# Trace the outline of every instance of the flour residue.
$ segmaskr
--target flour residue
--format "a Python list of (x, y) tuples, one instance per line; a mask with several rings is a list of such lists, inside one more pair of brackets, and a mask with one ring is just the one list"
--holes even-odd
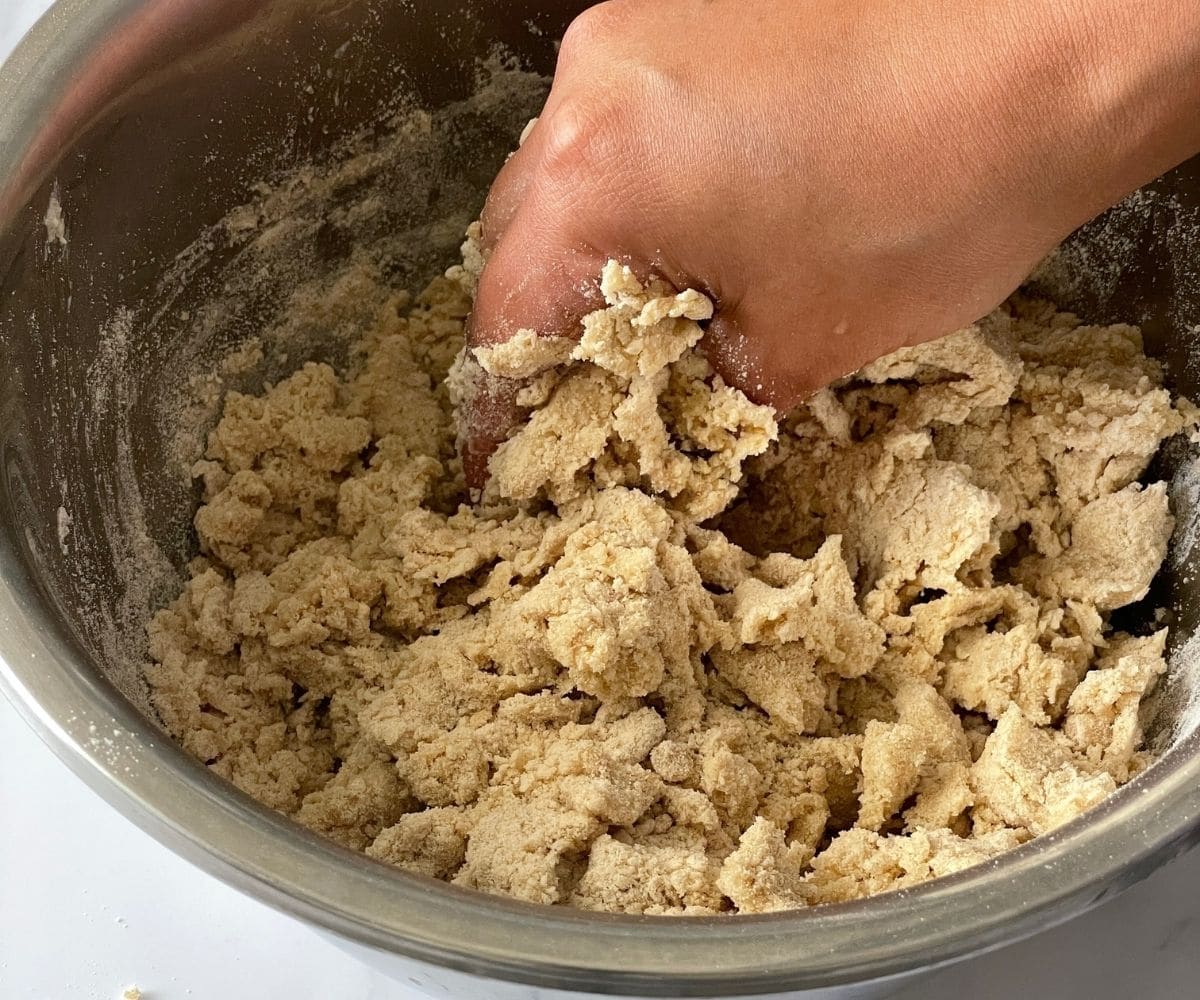
[(60, 550), (64, 556), (68, 554), (68, 540), (74, 520), (64, 506), (59, 506), (57, 513), (57, 533), (59, 542)]
[[(496, 55), (479, 66), (474, 96), (432, 111), (416, 107), (407, 95), (396, 95), (367, 128), (336, 146), (322, 161), (299, 164), (284, 176), (255, 186), (249, 199), (203, 233), (168, 266), (149, 301), (117, 310), (96, 334), (97, 353), (85, 383), (86, 400), (64, 400), (63, 407), (79, 406), (87, 413), (84, 455), (113, 455), (93, 467), (61, 469), (63, 518), (51, 511), (59, 553), (72, 555), (63, 567), (83, 641), (93, 649), (110, 679), (141, 711), (153, 716), (142, 682), (146, 619), (178, 590), (195, 542), (190, 528), (196, 493), (189, 473), (229, 389), (258, 390), (313, 358), (345, 364), (366, 323), (403, 288), (420, 288), (454, 253), (466, 224), (479, 210), (485, 188), (477, 174), (497, 169), (514, 137), (544, 99), (549, 82)], [(47, 246), (66, 247), (68, 232), (60, 189), (54, 186), (45, 217)], [(116, 587), (98, 581), (89, 566), (115, 566)]]
[(1169, 614), (1176, 626), (1173, 647), (1168, 656), (1169, 677), (1159, 700), (1160, 730), (1152, 741), (1156, 750), (1162, 751), (1200, 726), (1200, 631), (1187, 632), (1193, 627), (1200, 608), (1194, 595), (1198, 584), (1197, 559), (1200, 555), (1197, 545), (1200, 540), (1200, 456), (1192, 447), (1178, 462), (1170, 486), (1171, 506), (1177, 520), (1166, 570), (1171, 582), (1176, 605)]
[(46, 254), (49, 255), (51, 247), (57, 244), (65, 251), (68, 245), (66, 221), (61, 201), (59, 182), (55, 181), (52, 188), (47, 209), (44, 218), (44, 223), (46, 234)]

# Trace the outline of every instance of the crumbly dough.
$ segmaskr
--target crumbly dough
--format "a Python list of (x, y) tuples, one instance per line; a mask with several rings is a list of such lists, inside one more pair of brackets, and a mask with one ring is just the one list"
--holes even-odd
[[(643, 285), (614, 263), (602, 275), (607, 308), (588, 316), (579, 342), (522, 336), (457, 362), (479, 251), (468, 246), (467, 262), (411, 303), (398, 297), (363, 339), (349, 375), (313, 363), (255, 397), (231, 393), (196, 472), (205, 494), (195, 522), (203, 552), (182, 595), (152, 621), (149, 678), (161, 718), (190, 752), (259, 800), (356, 850), (418, 874), (541, 903), (652, 914), (754, 913), (851, 899), (932, 879), (986, 860), (1079, 815), (1145, 766), (1139, 707), (1163, 669), (1164, 631), (1136, 638), (1111, 629), (1109, 612), (1144, 597), (1173, 530), (1164, 484), (1138, 481), (1163, 439), (1195, 425), (1192, 406), (1169, 396), (1134, 327), (1088, 327), (1042, 303), (1015, 300), (971, 329), (871, 364), (782, 421), (715, 377), (696, 346), (712, 306), (701, 294)], [(519, 378), (530, 421), (495, 454), (483, 502), (468, 505), (455, 445), (455, 405), (493, 375)]]

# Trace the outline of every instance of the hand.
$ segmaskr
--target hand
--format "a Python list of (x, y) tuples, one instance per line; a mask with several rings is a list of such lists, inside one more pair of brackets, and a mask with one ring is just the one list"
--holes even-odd
[[(563, 40), (553, 89), (538, 124), (495, 182), (481, 221), (488, 259), (469, 328), (472, 344), (499, 343), (525, 327), (544, 335), (571, 335), (599, 301), (596, 277), (609, 257), (711, 295), (718, 309), (703, 344), (717, 373), (754, 399), (787, 410), (818, 388), (901, 346), (932, 339), (969, 324), (1001, 303), (1044, 255), (1084, 220), (1188, 155), (1198, 139), (1196, 122), (1179, 123), (1197, 99), (1200, 16), (1159, 0), (1129, 13), (1123, 0), (1005, 0), (984, 4), (928, 0), (610, 0), (582, 14)], [(480, 485), (489, 455), (517, 414), (510, 402), (492, 394), (469, 417), (468, 478)], [(1166, 94), (1173, 73), (1188, 82)]]

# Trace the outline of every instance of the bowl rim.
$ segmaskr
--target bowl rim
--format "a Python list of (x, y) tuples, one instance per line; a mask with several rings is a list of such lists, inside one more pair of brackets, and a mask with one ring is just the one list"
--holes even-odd
[[(274, 907), (364, 946), (477, 976), (565, 990), (644, 996), (743, 996), (857, 983), (929, 968), (1010, 943), (1078, 915), (1138, 881), (1200, 838), (1200, 732), (1187, 734), (1152, 766), (1084, 815), (993, 860), (922, 885), (855, 901), (769, 915), (698, 917), (643, 917), (593, 913), (508, 900), (399, 871), (327, 840), (261, 805), (208, 770), (142, 716), (35, 605), (33, 587), (17, 588), (8, 572), (0, 582), (0, 690), (55, 754), (96, 792), (149, 834), (205, 871)], [(15, 552), (6, 544), (0, 558), (7, 569)]]
[[(861, 982), (927, 968), (1002, 946), (1074, 916), (1134, 883), (1200, 838), (1200, 731), (1193, 729), (1144, 772), (1085, 815), (994, 860), (923, 885), (858, 901), (778, 914), (730, 917), (643, 917), (590, 913), (518, 902), (406, 874), (339, 846), (258, 804), (194, 760), (133, 708), (49, 613), (29, 567), (29, 555), (7, 536), (0, 543), (0, 689), (54, 753), (100, 795), (148, 833), (199, 867), (261, 901), (359, 944), (472, 975), (570, 991), (651, 996), (750, 995)], [(0, 68), (0, 182), (16, 175), (42, 114), (64, 91), (74, 67), (127, 16), (155, 0), (58, 0)]]

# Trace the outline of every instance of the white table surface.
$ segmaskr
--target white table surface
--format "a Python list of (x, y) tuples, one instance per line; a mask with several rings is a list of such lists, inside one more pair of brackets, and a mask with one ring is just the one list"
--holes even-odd
[[(0, 697), (0, 1000), (117, 1000), (126, 987), (137, 984), (146, 1000), (411, 1000), (414, 994), (363, 967), (295, 920), (279, 914), (191, 867), (132, 825), (92, 793), (42, 745)], [(896, 994), (897, 1000), (948, 1000), (1022, 997), (1064, 1000), (1164, 1000), (1200, 996), (1200, 854), (1199, 850), (1175, 862), (1117, 900), (1081, 918), (1022, 943), (941, 971), (934, 978)], [(0, 0), (0, 59), (48, 4), (47, 0)]]

